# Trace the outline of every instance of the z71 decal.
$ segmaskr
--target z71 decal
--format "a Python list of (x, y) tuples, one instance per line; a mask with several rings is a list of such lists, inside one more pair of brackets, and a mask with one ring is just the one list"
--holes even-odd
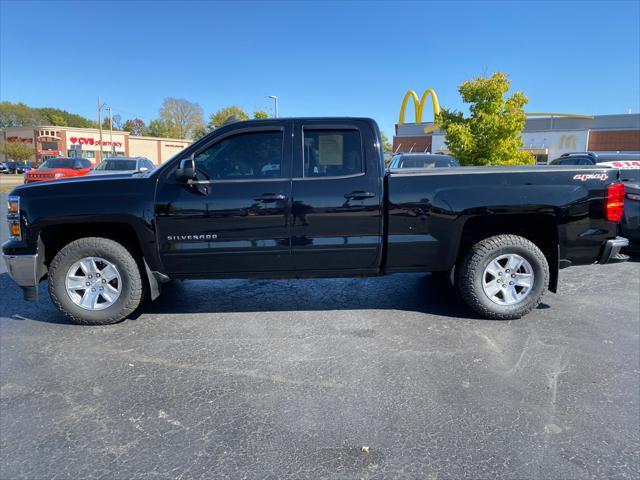
[(608, 175), (604, 173), (597, 174), (593, 173), (595, 174), (578, 174), (573, 177), (574, 180), (580, 180), (584, 182), (584, 181), (591, 180), (598, 180), (605, 181), (608, 179)]

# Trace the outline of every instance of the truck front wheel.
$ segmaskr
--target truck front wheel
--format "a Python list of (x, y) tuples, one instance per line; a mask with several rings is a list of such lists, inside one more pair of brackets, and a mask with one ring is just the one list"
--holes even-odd
[(507, 320), (520, 318), (538, 306), (549, 285), (549, 268), (546, 258), (540, 249), (532, 242), (522, 237), (514, 235), (499, 235), (487, 238), (475, 244), (467, 253), (457, 269), (457, 285), (463, 298), (467, 304), (483, 317), (492, 319)]
[(138, 307), (143, 297), (143, 284), (140, 268), (130, 252), (121, 244), (111, 239), (96, 237), (89, 237), (76, 240), (68, 244), (57, 253), (49, 268), (49, 290), (52, 301), (61, 312), (76, 324), (103, 325), (115, 323), (124, 319)]

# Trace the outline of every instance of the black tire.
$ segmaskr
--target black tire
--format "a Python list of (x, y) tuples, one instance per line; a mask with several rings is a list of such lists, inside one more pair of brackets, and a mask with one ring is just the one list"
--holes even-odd
[[(488, 319), (507, 320), (516, 319), (525, 315), (538, 306), (549, 286), (549, 267), (546, 258), (542, 252), (534, 243), (520, 236), (504, 234), (487, 238), (473, 245), (464, 257), (457, 268), (457, 276), (456, 283), (463, 299), (469, 306), (483, 317)], [(518, 303), (511, 305), (501, 305), (492, 301), (483, 289), (483, 275), (488, 264), (497, 257), (505, 254), (516, 254), (527, 260), (533, 269), (533, 282), (530, 293)]]
[[(96, 237), (88, 237), (76, 240), (68, 244), (57, 253), (49, 267), (48, 279), (50, 296), (56, 307), (68, 318), (75, 323), (87, 325), (104, 325), (116, 323), (123, 320), (138, 308), (143, 298), (143, 281), (140, 267), (131, 254), (123, 245), (111, 239)], [(102, 310), (87, 310), (74, 303), (66, 290), (66, 274), (73, 264), (85, 257), (100, 257), (112, 263), (117, 268), (122, 280), (121, 293), (112, 305)]]

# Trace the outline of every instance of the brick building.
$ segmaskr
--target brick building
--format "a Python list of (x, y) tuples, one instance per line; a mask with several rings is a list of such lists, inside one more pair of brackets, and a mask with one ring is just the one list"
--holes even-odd
[[(101, 159), (114, 154), (120, 156), (140, 156), (147, 157), (155, 163), (160, 164), (180, 151), (190, 144), (192, 140), (138, 136), (134, 136), (124, 131), (113, 131), (112, 136), (108, 130), (102, 130), (102, 142), (99, 137), (101, 132), (97, 129), (53, 126), (41, 126), (8, 128), (0, 132), (0, 146), (6, 142), (12, 142), (17, 141), (26, 143), (34, 147), (35, 153), (31, 160), (37, 164), (51, 157), (60, 156), (81, 156), (88, 159), (95, 164), (99, 163)], [(5, 154), (0, 151), (0, 162), (9, 161)]]

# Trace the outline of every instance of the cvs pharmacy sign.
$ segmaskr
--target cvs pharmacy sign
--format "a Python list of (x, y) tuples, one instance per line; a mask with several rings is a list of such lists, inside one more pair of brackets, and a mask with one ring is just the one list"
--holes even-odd
[(101, 142), (90, 137), (77, 137), (73, 136), (69, 138), (70, 143), (74, 145), (76, 144), (81, 145), (92, 145), (90, 146), (97, 145), (110, 146), (121, 147), (123, 142), (119, 142), (113, 141), (115, 142), (105, 141)]
[(70, 137), (69, 141), (73, 144), (85, 145), (85, 144), (89, 145), (93, 145), (98, 143), (100, 142), (95, 142), (94, 144), (94, 138), (76, 137)]

